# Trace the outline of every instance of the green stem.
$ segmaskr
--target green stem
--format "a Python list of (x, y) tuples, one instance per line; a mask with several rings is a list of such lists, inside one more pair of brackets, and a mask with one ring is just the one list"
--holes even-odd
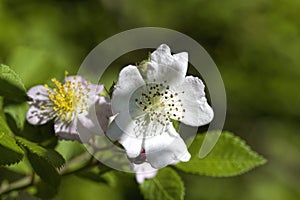
[(92, 158), (87, 164), (80, 168), (76, 169), (72, 171), (66, 172), (61, 174), (61, 176), (66, 176), (78, 173), (79, 172), (86, 171), (84, 170), (90, 169), (96, 166), (100, 165), (100, 162), (97, 161), (95, 162), (94, 163)]
[[(22, 179), (21, 181), (16, 181), (19, 182), (26, 182), (26, 184), (14, 187), (11, 187), (3, 191), (0, 190), (0, 195), (4, 195), (9, 193), (13, 191), (18, 191), (26, 189), (33, 186), (39, 182), (37, 181), (35, 181), (35, 175), (33, 172), (33, 174)], [(83, 166), (79, 168), (72, 171), (69, 171), (61, 173), (61, 176), (66, 176), (78, 173), (92, 168), (97, 166), (101, 164), (99, 161), (93, 159), (95, 158), (91, 157), (91, 159)], [(101, 175), (111, 170), (112, 169), (108, 169), (100, 173), (100, 175)], [(15, 185), (15, 183), (10, 184), (13, 185)]]

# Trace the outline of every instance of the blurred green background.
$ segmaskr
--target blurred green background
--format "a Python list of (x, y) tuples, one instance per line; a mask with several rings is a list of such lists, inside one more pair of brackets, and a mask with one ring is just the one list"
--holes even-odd
[[(300, 12), (300, 0), (251, 0), (229, 0), (225, 1), (209, 0), (188, 0), (184, 1), (170, 0), (161, 1), (157, 0), (118, 0), (114, 1), (110, 0), (47, 0), (43, 1), (31, 0), (0, 0), (0, 62), (9, 65), (17, 71), (28, 87), (46, 82), (52, 77), (62, 77), (65, 69), (72, 74), (76, 73), (85, 56), (100, 42), (113, 35), (128, 29), (146, 26), (164, 27), (176, 30), (188, 35), (198, 41), (210, 54), (219, 68), (225, 84), (228, 100), (228, 107), (225, 128), (244, 138), (251, 147), (269, 159), (267, 164), (241, 176), (229, 178), (213, 178), (181, 174), (186, 186), (186, 199), (214, 199), (279, 200), (300, 199), (299, 181), (300, 177), (300, 137), (299, 133), (300, 107)], [(133, 176), (123, 174), (122, 182), (118, 184), (112, 183), (108, 186), (71, 176), (63, 179), (57, 199), (116, 199), (141, 198)], [(140, 61), (140, 57), (137, 61), (127, 60), (122, 62), (129, 63)]]

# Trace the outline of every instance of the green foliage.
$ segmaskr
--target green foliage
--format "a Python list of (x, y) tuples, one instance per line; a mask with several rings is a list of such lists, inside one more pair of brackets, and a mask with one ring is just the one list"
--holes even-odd
[(22, 103), (16, 104), (10, 104), (6, 106), (5, 105), (4, 112), (6, 113), (13, 119), (18, 130), (22, 130), (24, 127), (25, 122), (26, 118), (26, 113), (29, 107), (29, 106), (26, 101)]
[(51, 199), (56, 196), (57, 192), (58, 192), (57, 187), (51, 187), (46, 183), (42, 181), (38, 183), (36, 187), (37, 189), (37, 194), (36, 192), (35, 196), (40, 198), (43, 199)]
[(213, 132), (207, 132), (209, 133), (197, 135), (191, 146), (189, 150), (192, 156), (191, 160), (186, 163), (180, 163), (175, 166), (184, 172), (210, 176), (222, 177), (238, 175), (248, 171), (253, 168), (260, 165), (264, 164), (266, 160), (255, 152), (251, 150), (249, 146), (247, 146), (243, 140), (229, 132), (223, 132), (220, 137), (216, 144), (212, 150), (207, 156), (202, 159), (198, 158), (199, 151), (204, 139), (207, 134), (216, 134)]
[(25, 122), (23, 130), (16, 132), (15, 133), (19, 136), (31, 141), (37, 143), (41, 146), (45, 147), (46, 148), (50, 148), (54, 149), (56, 146), (58, 142), (58, 139), (54, 132), (54, 125), (52, 121), (42, 125), (36, 126), (32, 125), (27, 122)]
[(57, 171), (45, 158), (38, 155), (29, 151), (28, 150), (27, 155), (28, 159), (31, 165), (34, 170), (44, 182), (48, 184), (54, 188), (58, 187), (60, 182), (60, 177)]
[(26, 101), (27, 99), (26, 91), (24, 86), (19, 76), (9, 67), (5, 65), (1, 64), (0, 67), (0, 95), (4, 97), (13, 101), (19, 102)]
[(64, 155), (65, 160), (68, 161), (73, 159), (78, 156), (84, 154), (82, 153), (86, 152), (86, 148), (78, 142), (77, 141), (73, 141), (62, 140), (61, 139), (56, 148), (56, 150), (59, 152), (63, 155)]
[[(16, 137), (16, 139), (19, 145), (20, 145), (27, 150), (27, 157), (31, 165), (34, 170), (45, 183), (54, 194), (56, 190), (56, 189), (59, 185), (60, 181), (60, 176), (56, 168), (59, 168), (63, 166), (65, 162), (64, 158), (57, 152), (52, 149), (47, 149), (41, 146), (36, 143), (29, 141), (21, 137)], [(40, 192), (39, 194), (42, 196), (44, 195), (44, 185), (41, 185)]]
[(146, 199), (153, 200), (177, 200), (184, 199), (184, 185), (181, 179), (177, 173), (173, 170), (170, 168), (166, 168), (159, 170), (157, 175), (153, 179), (145, 180), (140, 186), (141, 191)]
[(43, 158), (53, 166), (53, 167), (58, 168), (62, 167), (64, 165), (65, 161), (64, 159), (59, 153), (52, 149), (47, 149), (41, 146), (36, 143), (29, 141), (21, 137), (16, 137), (18, 143), (24, 147), (31, 153), (35, 154), (38, 156)]
[(0, 109), (0, 132), (6, 134), (10, 134), (11, 132), (11, 131), (8, 125), (7, 124), (6, 119), (4, 114)]
[(180, 122), (173, 119), (171, 119), (172, 123), (174, 127), (177, 132), (179, 131), (180, 123)]
[[(247, 200), (258, 199), (300, 199), (300, 191), (297, 187), (300, 178), (299, 169), (299, 127), (300, 93), (296, 92), (299, 86), (300, 64), (299, 54), (300, 50), (300, 14), (300, 0), (285, 1), (281, 0), (269, 1), (264, 0), (244, 1), (235, 0), (221, 1), (216, 0), (208, 1), (188, 0), (183, 3), (179, 1), (149, 1), (129, 0), (125, 2), (104, 0), (102, 1), (88, 0), (83, 3), (79, 1), (44, 1), (42, 5), (36, 1), (28, 0), (25, 4), (21, 1), (1, 0), (0, 5), (0, 27), (4, 27), (0, 35), (0, 62), (9, 64), (20, 75), (26, 86), (40, 84), (55, 76), (63, 74), (64, 69), (75, 72), (87, 53), (101, 41), (121, 31), (135, 27), (155, 26), (173, 29), (189, 35), (205, 47), (217, 64), (225, 83), (228, 100), (228, 110), (225, 128), (236, 131), (243, 138), (251, 138), (251, 143), (263, 151), (270, 161), (268, 165), (244, 176), (227, 179), (215, 179), (181, 174), (188, 190), (186, 199), (243, 199)], [(122, 187), (101, 190), (100, 186), (75, 176), (69, 176), (67, 180), (60, 190), (60, 196), (56, 199), (100, 199), (125, 199), (117, 192)], [(49, 128), (53, 136), (48, 139), (40, 130), (41, 126), (31, 127), (19, 135), (44, 146), (54, 148), (55, 144), (53, 131)], [(75, 146), (63, 152), (65, 159), (77, 156), (82, 150), (79, 143), (65, 142)], [(112, 63), (114, 69), (141, 60), (134, 55), (119, 62)], [(0, 117), (0, 130), (7, 134), (15, 131), (12, 127), (8, 128), (4, 118)], [(102, 77), (110, 83), (119, 71), (115, 69), (115, 73), (107, 74)], [(22, 192), (20, 199), (33, 199)], [(10, 121), (10, 114), (5, 118)]]
[(16, 172), (12, 170), (7, 167), (0, 167), (0, 182), (4, 181), (4, 180), (9, 182), (9, 183), (17, 181), (25, 176), (24, 174), (17, 172)]
[(0, 166), (14, 164), (19, 162), (23, 159), (24, 153), (22, 149), (18, 146), (14, 138), (10, 136), (0, 133)]

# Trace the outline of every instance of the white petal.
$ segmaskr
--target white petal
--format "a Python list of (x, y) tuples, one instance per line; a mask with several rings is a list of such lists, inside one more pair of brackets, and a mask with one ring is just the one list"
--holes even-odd
[(60, 139), (67, 140), (75, 140), (80, 141), (80, 139), (76, 129), (76, 123), (73, 122), (73, 123), (68, 124), (64, 122), (60, 121), (59, 122), (55, 122), (54, 126), (55, 132), (55, 133)]
[(138, 156), (141, 152), (142, 148), (142, 144), (143, 140), (139, 138), (133, 137), (129, 135), (125, 134), (122, 134), (121, 138), (119, 140), (120, 144), (124, 147), (129, 158), (134, 158)]
[(188, 54), (185, 52), (180, 53), (172, 56), (170, 50), (170, 49), (167, 45), (163, 44), (155, 51), (151, 54), (151, 60), (152, 61), (148, 62), (147, 69), (147, 73), (146, 75), (148, 82), (164, 83), (164, 80), (170, 87), (174, 87), (183, 82), (187, 71), (188, 63)]
[(78, 122), (77, 130), (81, 140), (84, 142), (88, 142), (90, 138), (95, 135), (100, 135), (104, 133), (107, 129), (109, 119), (112, 115), (109, 99), (105, 97), (99, 97), (98, 101), (95, 104), (90, 106), (88, 112), (80, 114), (77, 116)]
[(187, 149), (186, 145), (180, 136), (176, 131), (172, 125), (166, 127), (166, 131), (161, 134), (145, 140), (145, 146), (144, 146), (146, 154), (146, 157), (148, 161), (152, 166), (153, 167), (158, 169), (166, 166), (171, 164), (175, 164), (181, 161), (187, 162), (190, 158), (190, 155)]
[(112, 118), (112, 113), (110, 99), (105, 97), (99, 97), (99, 98), (95, 105), (96, 113), (98, 122), (100, 123), (101, 129), (105, 132), (106, 132), (110, 118), (111, 116)]
[(89, 88), (91, 89), (89, 93), (87, 94), (90, 95), (98, 95), (103, 91), (104, 87), (103, 85), (91, 84), (89, 84), (88, 87)]
[[(204, 125), (212, 121), (214, 115), (212, 109), (207, 102), (207, 100), (205, 96), (204, 87), (205, 87), (201, 80), (199, 78), (191, 76), (187, 76), (185, 79), (183, 84), (177, 88), (178, 93), (179, 95), (179, 99), (181, 99), (185, 111), (183, 114), (184, 118), (180, 121), (188, 125), (193, 126), (200, 126)], [(181, 92), (184, 91), (184, 93)]]
[(112, 109), (115, 114), (120, 112), (123, 111), (129, 110), (129, 104), (132, 94), (139, 88), (145, 84), (143, 79), (136, 66), (129, 65), (121, 70), (118, 81), (115, 87), (112, 98)]
[(101, 127), (100, 123), (98, 120), (96, 108), (97, 108), (97, 110), (99, 105), (95, 105), (95, 104), (90, 106), (88, 111), (82, 113), (77, 116), (78, 121), (87, 129), (91, 132), (98, 134), (102, 134), (104, 132), (102, 128)]
[(65, 82), (67, 80), (74, 83), (74, 84), (78, 84), (80, 82), (81, 85), (86, 86), (89, 84), (87, 82), (83, 77), (79, 76), (68, 76), (65, 78)]
[(49, 101), (48, 93), (48, 89), (47, 89), (43, 86), (41, 85), (37, 85), (39, 86), (35, 86), (31, 88), (30, 89), (27, 93), (27, 95), (33, 99), (33, 101)]
[(145, 179), (150, 179), (155, 177), (158, 171), (158, 170), (152, 167), (149, 163), (145, 162), (141, 164), (133, 164), (132, 162), (132, 168), (136, 173), (136, 179), (139, 184), (143, 183)]
[(144, 128), (142, 127), (138, 127), (135, 120), (131, 120), (126, 118), (125, 119), (121, 112), (110, 125), (107, 131), (107, 135), (112, 141), (118, 140), (120, 144), (124, 147), (128, 156), (128, 157), (133, 158), (138, 157), (142, 150), (143, 134), (143, 133), (140, 132), (140, 128)]
[(106, 134), (107, 136), (110, 140), (115, 141), (119, 140), (122, 135), (124, 134), (123, 130), (121, 130), (121, 129), (117, 124), (115, 120), (114, 120), (109, 124)]
[(48, 110), (43, 109), (43, 110), (38, 107), (40, 106), (37, 106), (33, 104), (33, 106), (32, 104), (26, 114), (26, 118), (29, 123), (33, 125), (41, 125), (46, 123), (50, 120), (54, 118), (54, 116), (52, 115), (50, 115), (50, 111)]
[(98, 95), (103, 91), (104, 87), (103, 85), (89, 84), (88, 87), (90, 89), (87, 93), (88, 97), (89, 97), (87, 101), (88, 105), (94, 104), (95, 102), (99, 100), (100, 96)]
[(100, 136), (104, 133), (103, 132), (99, 127), (99, 131), (98, 132), (94, 130), (94, 129), (87, 126), (87, 124), (83, 124), (82, 122), (78, 120), (77, 122), (77, 126), (76, 127), (77, 133), (80, 139), (79, 141), (83, 143), (88, 143), (92, 140), (90, 139), (97, 137), (95, 136)]

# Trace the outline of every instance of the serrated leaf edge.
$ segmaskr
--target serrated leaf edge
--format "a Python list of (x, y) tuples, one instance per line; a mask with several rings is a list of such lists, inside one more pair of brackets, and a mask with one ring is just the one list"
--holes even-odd
[[(175, 174), (176, 177), (180, 179), (183, 189), (182, 193), (180, 197), (180, 200), (183, 200), (185, 195), (185, 186), (183, 181), (182, 180), (182, 179), (176, 171), (176, 170), (173, 169), (169, 167), (165, 168), (172, 171), (171, 172)], [(155, 177), (150, 181), (154, 181), (153, 182), (160, 187), (157, 187), (162, 189), (164, 190), (162, 190), (160, 190), (164, 192), (162, 193), (165, 193), (168, 200), (175, 200), (171, 195), (170, 197), (169, 193), (167, 193), (164, 189), (164, 188), (160, 183), (159, 181), (155, 179), (157, 177)], [(145, 198), (143, 191), (141, 189), (142, 185), (140, 185), (140, 191)], [(149, 181), (151, 180), (147, 180), (147, 179), (144, 181)]]
[[(182, 169), (182, 168), (175, 165), (173, 166), (177, 169), (185, 173), (197, 175), (202, 175), (206, 176), (219, 178), (226, 177), (231, 177), (244, 174), (254, 169), (267, 163), (267, 161), (263, 156), (259, 154), (250, 147), (243, 139), (238, 136), (237, 136), (230, 132), (226, 131), (221, 134), (227, 135), (225, 136), (228, 138), (233, 138), (233, 142), (236, 144), (242, 144), (242, 148), (246, 150), (248, 150), (248, 152), (257, 158), (261, 160), (258, 162), (253, 166), (247, 169), (243, 170), (242, 170), (239, 172), (233, 173), (229, 173), (226, 175), (218, 175), (207, 173), (201, 173), (193, 171), (194, 172), (188, 172)], [(200, 147), (202, 146), (203, 140), (202, 142)], [(207, 155), (208, 156), (210, 153)], [(232, 162), (234, 161), (229, 161)], [(253, 163), (252, 161), (251, 163)]]
[[(17, 156), (19, 157), (19, 159), (13, 162), (8, 163), (0, 165), (1, 166), (10, 166), (18, 163), (22, 161), (24, 157), (24, 150), (23, 152), (22, 148), (20, 148), (20, 152), (14, 151), (11, 149), (7, 149), (11, 151), (12, 151), (17, 154), (21, 156)], [(6, 134), (1, 132), (0, 135), (0, 140), (1, 138), (1, 134), (2, 136), (2, 137), (9, 136), (7, 135)], [(11, 137), (13, 140), (14, 138), (15, 144), (19, 146), (17, 143), (16, 138), (15, 138), (11, 136), (8, 137)], [(3, 148), (8, 148), (4, 146), (0, 144)]]
[[(65, 163), (61, 164), (63, 165), (57, 166), (56, 165), (56, 164), (51, 161), (47, 156), (43, 157), (38, 154), (34, 149), (35, 148), (32, 148), (23, 142), (22, 143), (23, 138), (20, 139), (20, 137), (16, 137), (16, 140), (18, 144), (19, 142), (22, 147), (27, 149), (28, 150), (32, 153), (44, 159), (51, 165), (55, 168), (60, 170), (61, 169), (65, 166)], [(35, 144), (38, 148), (42, 148), (42, 149), (47, 151), (51, 151), (51, 148), (50, 150), (43, 147), (42, 147), (36, 143), (29, 141), (28, 142)], [(58, 155), (65, 161), (65, 160), (59, 153)]]

